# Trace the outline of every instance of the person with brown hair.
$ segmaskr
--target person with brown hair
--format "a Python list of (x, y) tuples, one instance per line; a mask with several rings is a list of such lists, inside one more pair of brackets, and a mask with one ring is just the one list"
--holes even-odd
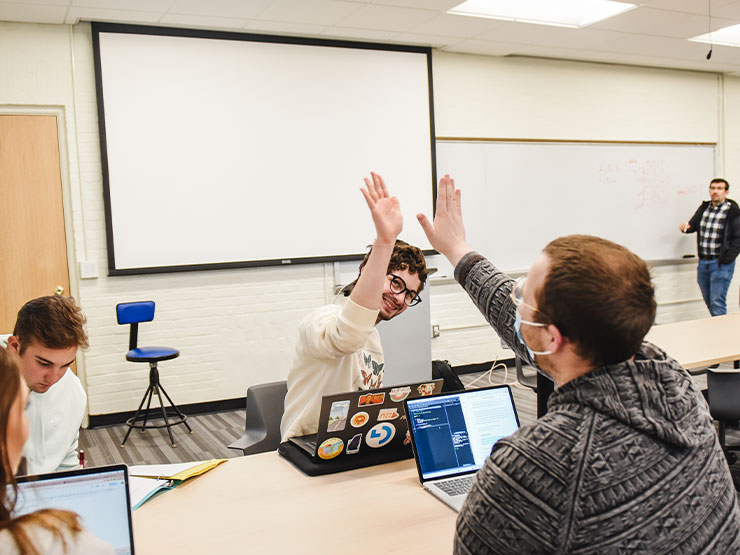
[(657, 308), (648, 265), (628, 249), (599, 237), (575, 235), (555, 239), (546, 246), (525, 277), (514, 281), (466, 244), (460, 193), (448, 175), (440, 180), (433, 224), (421, 213), (418, 218), (432, 245), (455, 266), (455, 277), (499, 335), (518, 355), (556, 382), (546, 415), (496, 443), (478, 475), (457, 519), (454, 551), (461, 554), (568, 553), (591, 554), (614, 553), (740, 553), (740, 511), (733, 483), (705, 401), (692, 377), (670, 356), (644, 339), (654, 319)]
[(382, 178), (373, 172), (372, 179), (365, 179), (366, 187), (362, 191), (371, 213), (376, 229), (376, 238), (370, 251), (361, 263), (359, 276), (352, 285), (349, 299), (342, 305), (336, 304), (320, 307), (304, 318), (299, 327), (299, 336), (295, 358), (288, 377), (288, 389), (281, 426), (282, 439), (316, 433), (322, 395), (361, 389), (381, 388), (384, 371), (383, 352), (376, 326), (380, 321), (389, 320), (403, 313), (407, 308), (420, 302), (419, 294), (426, 280), (427, 271), (423, 253), (417, 248), (397, 239), (402, 227), (402, 217), (398, 200), (390, 196)]
[(18, 517), (14, 516), (17, 494), (15, 475), (21, 460), (23, 447), (29, 435), (29, 421), (24, 409), (30, 393), (13, 354), (0, 347), (0, 553), (11, 555), (54, 555), (58, 554), (77, 555), (114, 554), (113, 547), (83, 529), (76, 514), (68, 511), (53, 509), (44, 509)]
[(19, 357), (20, 365), (27, 387), (31, 390), (27, 412), (30, 422), (30, 438), (24, 450), (26, 466), (25, 473), (36, 474), (76, 468), (79, 464), (77, 450), (79, 431), (86, 405), (87, 399), (79, 379), (68, 367), (74, 362), (79, 347), (88, 347), (88, 339), (84, 329), (85, 319), (80, 309), (72, 298), (55, 295), (36, 298), (27, 302), (19, 311), (13, 333), (9, 336), (0, 336), (0, 342)]

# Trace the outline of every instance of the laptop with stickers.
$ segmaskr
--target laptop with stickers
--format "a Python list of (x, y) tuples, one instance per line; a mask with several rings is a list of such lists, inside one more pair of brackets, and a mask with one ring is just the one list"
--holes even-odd
[(461, 508), (473, 483), (476, 473), (483, 465), (497, 441), (515, 432), (520, 426), (510, 387), (503, 385), (499, 386), (468, 390), (426, 398), (408, 399), (404, 402), (419, 477), (424, 488), (457, 511)]
[(133, 532), (127, 466), (120, 464), (38, 475), (33, 475), (18, 477), (18, 495), (14, 516), (19, 516), (45, 508), (63, 509), (73, 511), (81, 517), (81, 523), (94, 535), (111, 544), (118, 555), (134, 555)]
[(336, 461), (345, 458), (355, 458), (359, 464), (366, 455), (376, 455), (382, 453), (390, 456), (394, 450), (412, 457), (407, 419), (403, 409), (404, 400), (428, 396), (441, 392), (443, 380), (439, 379), (416, 383), (370, 390), (359, 390), (345, 393), (326, 395), (322, 398), (317, 434), (290, 438), (290, 442), (298, 446), (317, 463)]

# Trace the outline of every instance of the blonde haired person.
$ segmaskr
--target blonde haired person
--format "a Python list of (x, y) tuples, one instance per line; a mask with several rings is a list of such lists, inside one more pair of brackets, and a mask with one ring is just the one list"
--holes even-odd
[(54, 509), (45, 509), (21, 516), (14, 516), (17, 494), (15, 477), (21, 458), (23, 447), (29, 435), (29, 422), (25, 410), (30, 391), (21, 375), (18, 363), (13, 355), (0, 346), (0, 553), (7, 555), (62, 555), (102, 555), (114, 553), (113, 548), (83, 529), (76, 514), (72, 512)]

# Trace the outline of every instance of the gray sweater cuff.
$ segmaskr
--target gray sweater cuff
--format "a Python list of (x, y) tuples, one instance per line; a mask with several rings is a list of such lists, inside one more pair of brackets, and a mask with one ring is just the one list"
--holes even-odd
[(474, 267), (476, 263), (485, 258), (475, 251), (471, 251), (462, 257), (456, 266), (454, 272), (454, 277), (460, 284), (464, 284), (470, 270)]

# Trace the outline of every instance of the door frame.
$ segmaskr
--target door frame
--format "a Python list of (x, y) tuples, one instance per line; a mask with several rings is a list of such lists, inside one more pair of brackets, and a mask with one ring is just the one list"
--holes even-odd
[[(64, 106), (50, 105), (8, 105), (0, 104), (0, 115), (55, 116), (57, 121), (57, 136), (59, 151), (60, 176), (62, 187), (62, 199), (65, 239), (67, 251), (67, 264), (70, 292), (81, 306), (78, 266), (76, 262), (77, 258), (77, 251), (74, 239), (74, 231), (72, 214), (73, 200), (72, 187), (70, 177), (70, 160), (67, 137), (67, 122)], [(85, 232), (84, 220), (85, 216), (78, 147), (77, 152), (77, 195), (83, 222), (82, 230), (83, 250), (87, 251), (87, 238)], [(85, 353), (79, 350), (76, 358), (77, 374), (86, 393), (88, 389), (87, 381)], [(89, 401), (88, 397), (82, 426), (87, 427), (88, 423)], [(75, 137), (77, 127), (75, 120)]]

